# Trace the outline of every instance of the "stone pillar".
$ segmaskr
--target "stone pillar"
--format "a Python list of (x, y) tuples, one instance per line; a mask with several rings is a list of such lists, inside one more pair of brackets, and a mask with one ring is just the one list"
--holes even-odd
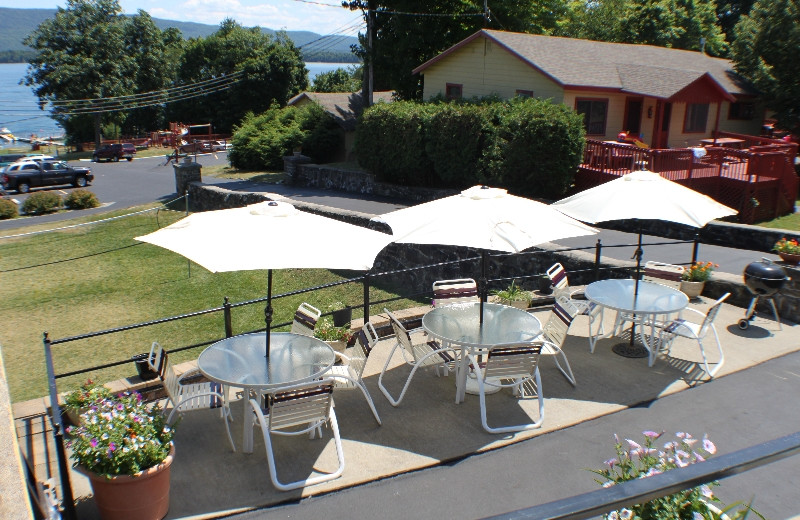
[(188, 188), (189, 183), (196, 181), (198, 182), (202, 182), (201, 175), (201, 170), (202, 166), (199, 163), (193, 162), (191, 157), (187, 156), (184, 157), (182, 162), (174, 164), (173, 165), (175, 177), (176, 193), (180, 196), (184, 195)]
[(299, 173), (299, 165), (312, 163), (312, 158), (303, 155), (299, 152), (295, 152), (292, 156), (283, 156), (284, 164), (284, 171), (291, 184), (296, 184)]

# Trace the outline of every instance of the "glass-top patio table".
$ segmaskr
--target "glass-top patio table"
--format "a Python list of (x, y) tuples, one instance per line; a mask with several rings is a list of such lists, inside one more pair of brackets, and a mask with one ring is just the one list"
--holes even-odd
[[(655, 330), (656, 316), (679, 312), (688, 305), (688, 298), (684, 293), (662, 284), (645, 281), (639, 281), (638, 288), (635, 295), (635, 279), (609, 279), (591, 283), (586, 288), (584, 294), (587, 299), (597, 304), (617, 311), (637, 316), (634, 325), (639, 325), (642, 344), (647, 350), (646, 354), (649, 358), (649, 366), (653, 364), (657, 350)], [(645, 318), (650, 318), (651, 330), (650, 341), (645, 341), (644, 332), (644, 327), (648, 320)], [(628, 356), (632, 357), (645, 357), (643, 356)]]
[(468, 363), (467, 351), (473, 355), (496, 344), (532, 342), (541, 332), (541, 323), (536, 317), (521, 309), (494, 303), (484, 303), (482, 326), (479, 319), (480, 303), (474, 302), (438, 306), (424, 315), (422, 319), (422, 326), (426, 332), (449, 347), (461, 349), (457, 372), (457, 384), (456, 403), (463, 402), (467, 385)]
[(323, 341), (313, 337), (285, 332), (271, 332), (269, 359), (265, 356), (266, 334), (262, 332), (230, 337), (212, 344), (201, 353), (198, 359), (198, 368), (209, 379), (230, 386), (244, 389), (243, 404), (243, 451), (249, 453), (253, 451), (253, 415), (249, 409), (249, 397), (251, 391), (269, 391), (281, 387), (321, 378), (335, 362), (335, 354), (332, 348)]

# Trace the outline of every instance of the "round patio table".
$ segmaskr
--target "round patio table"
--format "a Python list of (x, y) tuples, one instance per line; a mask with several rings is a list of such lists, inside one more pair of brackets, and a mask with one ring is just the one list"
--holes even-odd
[(243, 432), (243, 451), (249, 453), (253, 451), (253, 414), (249, 412), (249, 397), (251, 391), (268, 391), (320, 378), (331, 368), (335, 361), (335, 354), (332, 348), (323, 341), (313, 337), (285, 332), (273, 332), (270, 336), (270, 356), (265, 357), (266, 337), (264, 332), (230, 337), (212, 344), (201, 353), (197, 362), (199, 370), (208, 378), (221, 384), (244, 389), (243, 406), (244, 425)]
[[(649, 357), (649, 366), (653, 364), (657, 350), (655, 331), (656, 316), (676, 313), (688, 306), (689, 298), (683, 293), (670, 287), (657, 283), (645, 281), (639, 281), (638, 288), (635, 295), (635, 279), (609, 279), (595, 282), (588, 285), (584, 292), (586, 298), (597, 304), (617, 311), (635, 315), (634, 328), (638, 323), (643, 346), (646, 350), (644, 356), (628, 355), (628, 357)], [(643, 330), (648, 318), (651, 326), (650, 342), (645, 341)]]
[[(422, 319), (422, 327), (432, 336), (450, 347), (461, 349), (457, 372), (457, 384), (456, 403), (463, 402), (467, 388), (468, 358), (467, 353), (474, 354), (497, 344), (518, 343), (529, 343), (541, 333), (541, 323), (536, 317), (523, 310), (501, 304), (483, 303), (483, 325), (480, 324), (480, 302), (470, 302), (438, 306), (424, 315)], [(477, 390), (470, 389), (470, 393), (477, 393)]]

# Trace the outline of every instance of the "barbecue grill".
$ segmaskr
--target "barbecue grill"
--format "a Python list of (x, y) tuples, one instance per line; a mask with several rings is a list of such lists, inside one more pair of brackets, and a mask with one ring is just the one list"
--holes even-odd
[(746, 286), (753, 296), (744, 318), (740, 319), (738, 323), (739, 328), (743, 330), (747, 329), (754, 316), (756, 305), (759, 299), (763, 297), (768, 299), (771, 305), (775, 319), (781, 326), (777, 309), (773, 297), (778, 292), (781, 290), (788, 278), (781, 267), (768, 259), (762, 257), (762, 260), (750, 263), (746, 267), (743, 274), (744, 280)]

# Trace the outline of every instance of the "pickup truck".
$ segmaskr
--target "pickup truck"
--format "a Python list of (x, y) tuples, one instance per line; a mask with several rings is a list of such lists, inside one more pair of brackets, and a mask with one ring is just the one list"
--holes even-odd
[(19, 193), (28, 193), (32, 187), (50, 186), (69, 184), (78, 187), (84, 187), (95, 178), (88, 167), (71, 167), (64, 161), (23, 161), (8, 166), (4, 169), (1, 178), (4, 190), (15, 190)]
[(133, 157), (136, 152), (135, 146), (131, 143), (113, 143), (111, 144), (107, 144), (94, 151), (92, 158), (93, 162), (99, 162), (102, 160), (118, 162), (121, 158), (132, 162)]

